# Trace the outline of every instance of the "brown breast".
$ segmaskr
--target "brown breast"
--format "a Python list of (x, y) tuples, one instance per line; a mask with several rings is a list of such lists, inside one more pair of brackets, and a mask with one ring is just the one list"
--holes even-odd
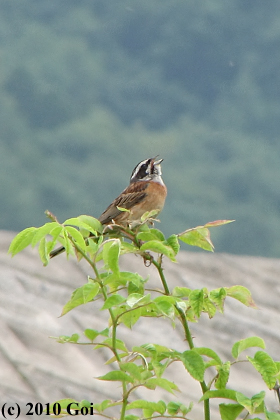
[[(157, 210), (161, 211), (164, 205), (165, 199), (167, 194), (167, 190), (165, 186), (157, 182), (138, 181), (129, 185), (112, 203), (102, 214), (99, 219), (102, 224), (111, 224), (113, 219), (115, 223), (125, 225), (132, 221), (140, 220), (143, 214), (148, 211)], [(130, 210), (130, 212), (119, 211), (117, 207), (121, 207)]]
[(131, 208), (130, 220), (140, 220), (142, 215), (146, 212), (154, 210), (159, 210), (158, 213), (161, 211), (164, 205), (167, 193), (167, 189), (164, 184), (163, 186), (157, 182), (149, 182), (148, 186), (145, 191), (146, 195), (144, 199), (140, 202)]

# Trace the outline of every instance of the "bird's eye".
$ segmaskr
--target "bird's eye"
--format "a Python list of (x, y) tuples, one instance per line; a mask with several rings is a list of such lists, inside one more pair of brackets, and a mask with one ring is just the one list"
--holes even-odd
[(147, 162), (143, 164), (139, 169), (138, 175), (139, 179), (142, 179), (143, 178), (148, 174), (149, 162)]

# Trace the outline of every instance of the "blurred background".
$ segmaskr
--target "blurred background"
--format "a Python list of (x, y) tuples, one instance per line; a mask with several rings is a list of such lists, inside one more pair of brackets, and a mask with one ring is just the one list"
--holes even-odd
[(159, 227), (168, 235), (217, 219), (236, 219), (235, 223), (212, 230), (216, 251), (276, 257), (280, 257), (280, 140), (280, 0), (187, 0), (117, 0), (1, 0), (0, 5), (0, 122), (1, 126), (0, 149), (0, 229), (20, 230), (33, 225), (38, 226), (46, 222), (44, 211), (49, 208), (61, 221), (82, 214), (89, 214), (98, 217), (108, 204), (127, 186), (132, 170), (140, 160), (159, 154), (163, 159), (163, 177), (169, 192)]

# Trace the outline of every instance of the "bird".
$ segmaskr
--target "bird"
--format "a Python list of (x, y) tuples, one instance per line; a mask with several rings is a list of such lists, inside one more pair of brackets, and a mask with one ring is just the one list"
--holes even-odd
[[(141, 217), (147, 212), (156, 211), (155, 216), (157, 216), (163, 208), (167, 194), (167, 189), (162, 178), (161, 164), (163, 159), (156, 160), (158, 156), (146, 159), (137, 164), (133, 170), (130, 179), (128, 187), (123, 190), (118, 197), (113, 200), (111, 204), (107, 207), (98, 219), (103, 226), (114, 224), (126, 227), (136, 225), (141, 222)], [(66, 250), (63, 246), (50, 252), (50, 259)], [(123, 209), (129, 210), (124, 211)]]

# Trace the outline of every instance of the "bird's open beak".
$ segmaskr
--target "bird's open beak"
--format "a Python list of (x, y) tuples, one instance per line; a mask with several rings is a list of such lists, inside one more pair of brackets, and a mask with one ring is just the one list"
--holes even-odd
[(155, 166), (156, 165), (162, 164), (160, 163), (164, 160), (163, 159), (159, 159), (159, 160), (154, 162)]
[(154, 165), (157, 165), (161, 164), (161, 163), (163, 160), (164, 159), (160, 159), (156, 161), (156, 158), (160, 155), (155, 156), (152, 160)]

